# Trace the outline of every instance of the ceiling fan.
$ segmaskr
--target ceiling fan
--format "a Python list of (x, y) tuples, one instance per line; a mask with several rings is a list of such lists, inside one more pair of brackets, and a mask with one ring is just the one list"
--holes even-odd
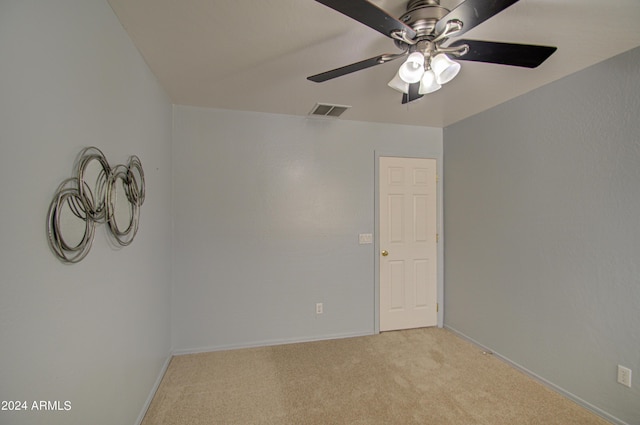
[(408, 103), (436, 90), (456, 76), (461, 65), (450, 58), (530, 68), (537, 67), (556, 51), (557, 47), (461, 39), (448, 44), (450, 38), (459, 36), (507, 8), (519, 0), (465, 0), (450, 11), (440, 5), (440, 0), (410, 0), (403, 15), (397, 20), (375, 5), (366, 0), (315, 0), (393, 39), (402, 52), (398, 53), (388, 53), (308, 77), (308, 80), (319, 83), (404, 57), (405, 61), (394, 78), (389, 82), (389, 86), (403, 93), (402, 103)]

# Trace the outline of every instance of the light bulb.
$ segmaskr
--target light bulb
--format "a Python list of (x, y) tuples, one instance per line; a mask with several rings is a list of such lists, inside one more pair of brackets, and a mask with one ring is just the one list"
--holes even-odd
[(411, 84), (419, 82), (421, 77), (424, 73), (424, 55), (419, 52), (414, 52), (408, 56), (407, 60), (402, 64), (398, 72), (401, 79), (405, 82)]
[(434, 72), (436, 77), (436, 81), (440, 84), (444, 84), (450, 81), (457, 75), (460, 70), (461, 66), (460, 64), (456, 62), (451, 60), (446, 54), (442, 53), (435, 56), (431, 61), (431, 67)]

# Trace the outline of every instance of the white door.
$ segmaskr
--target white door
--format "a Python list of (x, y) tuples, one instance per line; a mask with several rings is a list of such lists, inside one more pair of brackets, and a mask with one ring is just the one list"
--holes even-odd
[(380, 227), (379, 231), (380, 261), (380, 331), (433, 326), (437, 325), (437, 300), (436, 197), (436, 159), (380, 157), (379, 178), (379, 204)]

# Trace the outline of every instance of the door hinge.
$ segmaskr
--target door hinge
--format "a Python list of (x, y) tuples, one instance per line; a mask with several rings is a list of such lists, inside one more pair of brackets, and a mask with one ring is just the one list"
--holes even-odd
[(436, 243), (439, 243), (439, 235), (440, 234), (436, 233)]
[(439, 312), (439, 305), (437, 302), (436, 307), (436, 312)]

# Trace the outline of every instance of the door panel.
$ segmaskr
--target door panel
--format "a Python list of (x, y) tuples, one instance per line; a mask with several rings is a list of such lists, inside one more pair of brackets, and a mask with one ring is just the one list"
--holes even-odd
[(436, 161), (432, 159), (400, 158), (381, 157), (379, 171), (379, 197), (380, 227), (379, 231), (381, 255), (380, 260), (380, 331), (430, 326), (437, 325), (437, 313), (436, 226)]
[(405, 307), (405, 286), (406, 288), (404, 271), (405, 269), (404, 261), (390, 261), (389, 265), (390, 271), (389, 275), (390, 279), (390, 292), (391, 296), (390, 305), (390, 310), (403, 310)]
[[(429, 264), (428, 260), (419, 259), (414, 261), (414, 274), (417, 282), (428, 282), (429, 276)], [(416, 301), (416, 307), (422, 308), (426, 308), (428, 306), (429, 298), (428, 289), (427, 285), (423, 285), (417, 284), (416, 287), (415, 299)]]
[(413, 214), (414, 234), (416, 242), (427, 242), (429, 237), (428, 233), (430, 229), (429, 228), (428, 221), (429, 215), (428, 206), (429, 198), (425, 195), (414, 195), (413, 204), (414, 213)]
[(405, 234), (403, 226), (405, 224), (403, 219), (404, 215), (404, 207), (405, 201), (403, 195), (397, 195), (391, 194), (388, 198), (388, 218), (389, 238), (389, 242), (396, 243), (402, 243), (404, 240)]

